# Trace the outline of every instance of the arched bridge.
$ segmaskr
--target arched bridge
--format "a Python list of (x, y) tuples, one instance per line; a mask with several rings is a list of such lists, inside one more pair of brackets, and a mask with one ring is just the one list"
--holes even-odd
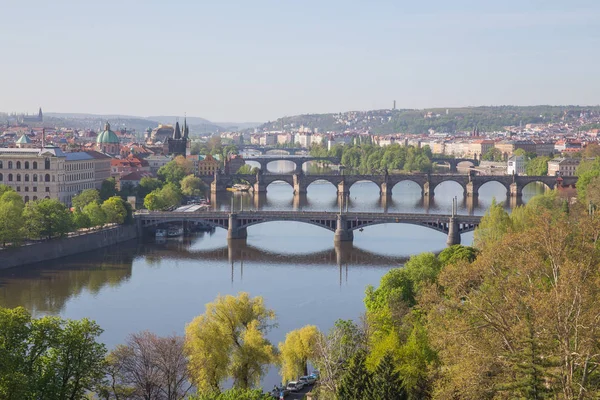
[(448, 158), (434, 157), (430, 160), (434, 163), (438, 165), (447, 164), (451, 172), (456, 172), (457, 170), (458, 164), (465, 162), (472, 164), (472, 166), (478, 166), (479, 164), (478, 160), (474, 159), (462, 158)]
[(238, 150), (252, 150), (258, 152), (262, 154), (266, 154), (271, 151), (285, 152), (290, 155), (294, 155), (298, 153), (304, 153), (310, 150), (306, 148), (296, 147), (285, 148), (281, 147), (266, 146), (247, 144), (242, 145), (237, 145)]
[(339, 214), (327, 212), (271, 211), (251, 211), (232, 213), (225, 211), (206, 211), (202, 212), (152, 212), (136, 214), (136, 221), (143, 228), (151, 227), (167, 223), (175, 223), (196, 222), (228, 230), (228, 239), (245, 239), (247, 235), (247, 228), (257, 224), (275, 221), (293, 221), (306, 223), (318, 226), (334, 232), (334, 242), (351, 242), (353, 238), (353, 231), (362, 228), (373, 225), (395, 223), (411, 224), (426, 227), (448, 235), (448, 244), (460, 244), (460, 234), (474, 230), (480, 222), (481, 216), (443, 215), (396, 213), (378, 213), (350, 212)]
[(261, 171), (267, 171), (267, 165), (272, 162), (277, 161), (289, 161), (295, 163), (295, 173), (302, 173), (302, 168), (304, 163), (311, 161), (325, 161), (330, 162), (336, 164), (340, 164), (340, 159), (335, 157), (316, 157), (299, 155), (295, 156), (287, 155), (266, 155), (258, 157), (250, 156), (245, 158), (245, 161), (250, 161), (259, 163)]
[(569, 187), (574, 187), (577, 181), (577, 177), (533, 176), (515, 176), (511, 175), (499, 176), (486, 176), (459, 174), (422, 174), (363, 175), (340, 175), (328, 174), (324, 175), (288, 174), (227, 175), (201, 176), (204, 182), (211, 187), (211, 192), (221, 192), (232, 186), (236, 180), (243, 180), (251, 184), (255, 193), (266, 192), (269, 185), (274, 182), (285, 182), (292, 186), (295, 193), (306, 193), (309, 185), (317, 181), (326, 181), (336, 186), (338, 194), (342, 195), (349, 193), (350, 187), (358, 182), (369, 181), (375, 183), (379, 188), (381, 195), (388, 196), (392, 194), (392, 190), (395, 185), (404, 181), (411, 181), (420, 186), (423, 196), (430, 198), (434, 196), (435, 188), (442, 183), (450, 181), (458, 183), (463, 189), (464, 196), (478, 197), (480, 188), (484, 185), (491, 182), (498, 182), (506, 188), (507, 197), (521, 197), (523, 188), (531, 183), (541, 183), (550, 189)]

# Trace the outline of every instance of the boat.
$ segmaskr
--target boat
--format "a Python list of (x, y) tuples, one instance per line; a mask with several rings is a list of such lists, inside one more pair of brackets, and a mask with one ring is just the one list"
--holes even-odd
[(167, 235), (167, 230), (163, 229), (156, 229), (155, 236), (157, 238), (165, 238)]
[(251, 187), (250, 185), (242, 184), (234, 184), (231, 188), (227, 188), (228, 191), (241, 192), (245, 192), (249, 191)]
[(182, 236), (184, 232), (183, 228), (182, 227), (172, 226), (168, 228), (167, 232), (167, 236), (170, 237), (175, 237)]

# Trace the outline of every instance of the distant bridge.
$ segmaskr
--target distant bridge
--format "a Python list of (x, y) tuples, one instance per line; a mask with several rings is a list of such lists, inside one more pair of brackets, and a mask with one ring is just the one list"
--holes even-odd
[(304, 163), (314, 161), (324, 161), (335, 164), (340, 164), (340, 159), (336, 157), (317, 157), (301, 155), (267, 155), (259, 157), (255, 156), (245, 157), (244, 160), (249, 161), (255, 162), (260, 164), (260, 169), (265, 172), (267, 171), (267, 165), (272, 162), (281, 161), (287, 161), (291, 162), (295, 164), (295, 173), (302, 173), (302, 168)]
[(225, 211), (205, 211), (201, 212), (153, 212), (136, 214), (137, 223), (143, 228), (154, 227), (161, 224), (172, 223), (198, 222), (207, 225), (228, 229), (228, 239), (247, 239), (247, 227), (267, 222), (280, 221), (292, 221), (306, 223), (321, 227), (334, 232), (334, 242), (353, 242), (353, 231), (374, 225), (393, 223), (411, 224), (426, 227), (448, 235), (447, 244), (460, 244), (460, 234), (474, 230), (480, 222), (481, 216), (416, 214), (402, 213), (384, 213), (350, 212), (337, 214), (330, 212), (278, 211), (244, 211), (236, 213)]
[(417, 184), (421, 189), (422, 196), (430, 198), (434, 196), (435, 188), (443, 182), (456, 182), (462, 187), (464, 196), (477, 197), (482, 186), (491, 182), (498, 182), (506, 188), (507, 197), (521, 197), (523, 188), (531, 183), (541, 183), (550, 189), (569, 187), (574, 187), (577, 181), (577, 177), (533, 176), (519, 176), (515, 175), (487, 176), (464, 174), (380, 174), (358, 175), (322, 174), (264, 174), (260, 173), (256, 175), (226, 175), (220, 174), (199, 177), (211, 188), (211, 192), (215, 193), (225, 191), (227, 187), (231, 187), (236, 181), (243, 180), (251, 184), (255, 193), (261, 193), (266, 192), (268, 186), (274, 182), (286, 182), (294, 189), (294, 193), (306, 193), (308, 186), (317, 181), (326, 181), (336, 186), (339, 195), (348, 194), (351, 186), (358, 182), (368, 181), (376, 184), (382, 196), (390, 196), (394, 186), (401, 182), (411, 181)]
[(281, 148), (270, 146), (255, 145), (249, 144), (248, 145), (244, 144), (245, 145), (236, 145), (237, 149), (241, 151), (246, 150), (252, 150), (261, 154), (267, 154), (270, 152), (276, 152), (274, 151), (285, 153), (292, 155), (296, 154), (300, 152), (305, 153), (309, 152), (309, 148), (296, 148), (298, 147), (290, 148)]

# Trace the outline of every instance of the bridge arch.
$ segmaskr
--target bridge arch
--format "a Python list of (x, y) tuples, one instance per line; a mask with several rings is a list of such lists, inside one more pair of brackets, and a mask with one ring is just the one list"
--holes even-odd
[[(290, 218), (285, 220), (286, 221), (297, 222), (312, 225), (329, 230), (330, 231), (335, 232), (336, 228), (336, 221), (330, 221), (333, 223), (325, 223), (329, 221), (324, 220), (319, 222), (319, 221), (306, 220)], [(247, 228), (256, 225), (267, 223), (277, 222), (281, 222), (284, 220), (280, 221), (262, 220), (256, 220), (258, 221), (253, 221), (245, 223), (242, 222), (239, 226), (239, 228)]]
[(450, 178), (444, 179), (434, 184), (433, 188), (429, 188), (430, 192), (437, 196), (436, 190), (437, 191), (441, 185), (446, 186), (450, 185), (454, 186), (457, 185), (461, 188), (463, 192), (461, 195), (464, 196), (467, 194), (467, 189), (464, 183), (459, 180), (452, 177)]
[(537, 186), (538, 185), (544, 188), (544, 192), (547, 191), (554, 189), (555, 185), (550, 185), (546, 182), (542, 180), (532, 180), (526, 183), (520, 188), (521, 192), (526, 188), (529, 187), (531, 188), (531, 185)]
[(510, 186), (507, 186), (505, 183), (498, 180), (489, 180), (484, 182), (478, 186), (476, 194), (480, 196), (482, 193), (481, 189), (485, 187), (484, 193), (487, 191), (493, 192), (495, 194), (491, 197), (496, 197), (496, 191), (499, 198), (500, 196), (499, 190), (496, 190), (496, 188), (501, 187), (504, 191), (502, 194), (503, 196), (510, 197)]
[(286, 180), (281, 179), (278, 179), (265, 183), (265, 188), (267, 188), (271, 185), (275, 183), (279, 184), (284, 183), (286, 184), (293, 189), (294, 188), (293, 183), (289, 182)]
[(407, 177), (406, 178), (392, 183), (388, 183), (389, 187), (390, 192), (391, 191), (395, 188), (402, 183), (407, 183), (407, 182), (415, 185), (420, 188), (421, 192), (422, 195), (423, 191), (423, 184), (416, 179), (414, 179)]
[(266, 150), (265, 155), (291, 155), (291, 153), (288, 149), (282, 148), (277, 148), (273, 149), (270, 149)]

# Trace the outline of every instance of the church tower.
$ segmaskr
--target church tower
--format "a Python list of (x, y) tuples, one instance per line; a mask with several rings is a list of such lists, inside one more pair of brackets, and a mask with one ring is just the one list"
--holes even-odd
[[(189, 129), (186, 119), (184, 119), (183, 129), (181, 129), (178, 120), (176, 123), (175, 129), (172, 138), (168, 138), (168, 153), (176, 156), (181, 155), (186, 157), (187, 153)], [(183, 135), (181, 134), (183, 130)]]

